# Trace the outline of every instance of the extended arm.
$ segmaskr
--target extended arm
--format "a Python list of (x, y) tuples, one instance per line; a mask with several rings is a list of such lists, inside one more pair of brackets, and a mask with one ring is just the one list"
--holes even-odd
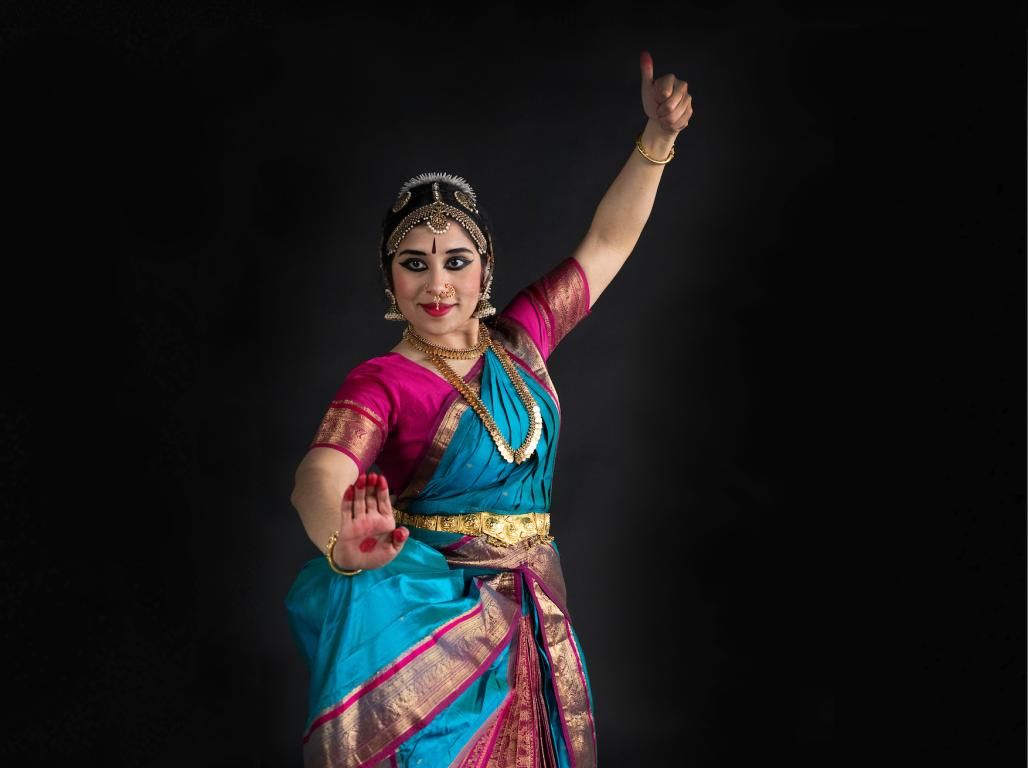
[[(625, 263), (634, 248), (651, 213), (656, 194), (665, 166), (648, 161), (633, 147), (630, 157), (600, 202), (587, 234), (573, 254), (585, 273), (590, 287), (590, 308)], [(687, 84), (668, 74), (653, 82), (652, 77), (652, 60), (645, 51), (641, 57), (644, 108), (649, 118), (641, 137), (641, 144), (649, 156), (663, 161), (668, 155), (677, 135), (692, 117), (692, 98), (687, 91)]]
[(314, 448), (308, 452), (295, 473), (294, 489), (291, 495), (291, 502), (299, 514), (308, 537), (318, 550), (323, 553), (330, 534), (340, 529), (340, 517), (344, 491), (357, 480), (360, 470), (350, 457), (341, 452), (327, 448)]

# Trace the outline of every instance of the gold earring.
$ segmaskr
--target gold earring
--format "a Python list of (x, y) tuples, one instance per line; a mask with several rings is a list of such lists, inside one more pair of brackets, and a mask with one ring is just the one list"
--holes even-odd
[(472, 313), (471, 317), (480, 319), (494, 315), (496, 313), (496, 309), (489, 301), (489, 290), (487, 289), (481, 296), (475, 311)]
[(472, 313), (471, 317), (480, 319), (494, 315), (497, 309), (489, 302), (492, 282), (491, 259), (490, 257), (490, 269), (484, 292), (482, 293), (475, 311)]
[(387, 288), (385, 291), (386, 295), (391, 299), (391, 304), (384, 316), (384, 319), (400, 321), (406, 321), (407, 319), (401, 312), (399, 308), (394, 294)]
[(484, 299), (480, 300), (475, 312), (472, 315), (472, 317), (480, 319), (494, 315), (496, 312), (496, 308), (489, 303), (488, 299)]

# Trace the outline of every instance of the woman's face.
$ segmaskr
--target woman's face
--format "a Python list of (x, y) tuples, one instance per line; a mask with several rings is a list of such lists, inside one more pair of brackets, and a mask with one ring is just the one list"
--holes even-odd
[[(401, 312), (411, 323), (419, 334), (427, 338), (444, 336), (467, 331), (481, 294), (483, 262), (473, 240), (459, 223), (450, 220), (446, 234), (436, 234), (425, 224), (417, 225), (401, 240), (391, 265), (392, 278), (397, 302)], [(435, 308), (437, 295), (440, 309), (451, 307), (445, 314), (435, 316), (426, 310)], [(476, 343), (477, 338), (471, 340), (470, 345)]]

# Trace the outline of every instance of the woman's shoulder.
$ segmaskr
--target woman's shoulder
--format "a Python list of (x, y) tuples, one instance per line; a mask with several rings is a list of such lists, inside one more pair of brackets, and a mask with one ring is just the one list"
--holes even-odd
[(503, 346), (506, 351), (512, 354), (533, 370), (546, 370), (545, 360), (537, 344), (523, 324), (514, 317), (505, 312), (501, 312), (489, 318), (488, 324), (491, 337)]
[(393, 350), (380, 355), (364, 359), (351, 368), (347, 376), (356, 376), (375, 379), (387, 384), (395, 385), (403, 381), (402, 372), (402, 364), (401, 355)]

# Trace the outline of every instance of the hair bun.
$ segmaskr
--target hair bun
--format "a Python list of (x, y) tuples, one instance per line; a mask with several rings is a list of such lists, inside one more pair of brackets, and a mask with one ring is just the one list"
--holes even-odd
[(469, 195), (473, 203), (477, 206), (477, 199), (474, 191), (470, 184), (462, 177), (444, 172), (427, 172), (414, 176), (402, 185), (397, 194), (398, 197), (404, 193), (409, 191), (415, 187), (437, 181), (445, 182), (457, 188), (466, 194)]

